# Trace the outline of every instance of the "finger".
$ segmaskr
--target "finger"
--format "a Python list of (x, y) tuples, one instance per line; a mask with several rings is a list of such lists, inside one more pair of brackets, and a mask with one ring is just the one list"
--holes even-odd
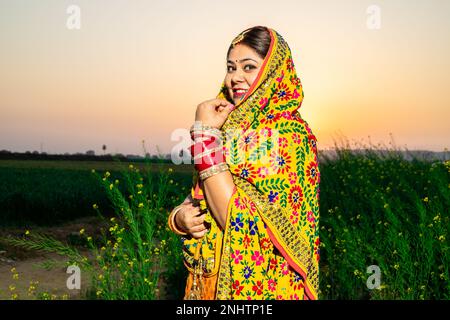
[(192, 236), (197, 239), (201, 238), (206, 234), (208, 230), (207, 230), (200, 232), (192, 233)]
[(214, 108), (214, 110), (218, 111), (219, 108), (223, 108), (229, 106), (227, 105), (231, 105), (231, 103), (224, 99), (213, 99), (209, 101), (207, 105), (213, 108)]
[(228, 114), (232, 112), (236, 107), (232, 104), (230, 104), (224, 107), (221, 107), (217, 110), (221, 115), (228, 116)]
[(195, 233), (202, 232), (206, 230), (207, 230), (207, 229), (204, 224), (196, 226), (195, 226), (189, 229), (190, 234), (191, 233)]
[(202, 225), (204, 223), (205, 219), (205, 215), (201, 215), (201, 216), (196, 217), (192, 219), (192, 225), (195, 226)]
[(199, 216), (201, 214), (201, 210), (200, 207), (189, 207), (187, 208), (189, 216), (192, 218)]

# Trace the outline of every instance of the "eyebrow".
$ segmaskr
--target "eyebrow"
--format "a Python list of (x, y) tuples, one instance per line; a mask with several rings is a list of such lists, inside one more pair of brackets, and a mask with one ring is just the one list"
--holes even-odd
[[(251, 60), (257, 63), (257, 61), (251, 58), (245, 58), (238, 61), (239, 62), (241, 63), (248, 60)], [(233, 63), (233, 64), (235, 63), (231, 60), (227, 60), (227, 63)]]

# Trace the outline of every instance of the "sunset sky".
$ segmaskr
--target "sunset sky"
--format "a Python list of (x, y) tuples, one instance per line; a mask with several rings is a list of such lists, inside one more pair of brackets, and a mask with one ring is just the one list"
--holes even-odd
[[(450, 63), (450, 0), (408, 1), (404, 0), (280, 1), (144, 0), (122, 1), (114, 0), (39, 0), (0, 0), (0, 148), (19, 152), (41, 150), (49, 153), (82, 152), (93, 150), (100, 155), (102, 144), (107, 145), (107, 152), (142, 154), (141, 141), (145, 140), (149, 152), (154, 153), (157, 144), (162, 152), (169, 152), (177, 143), (169, 138), (176, 128), (189, 128), (193, 122), (196, 105), (216, 96), (226, 72), (226, 52), (233, 38), (244, 29), (256, 25), (266, 25), (278, 31), (289, 44), (305, 95), (300, 111), (317, 137), (319, 150), (333, 147), (333, 140), (343, 135), (351, 141), (367, 142), (370, 135), (373, 145), (383, 141), (387, 146), (392, 134), (398, 146), (439, 151), (450, 147), (450, 100), (449, 87)], [(69, 29), (66, 24), (70, 14), (65, 11), (71, 4), (80, 7), (80, 29)], [(371, 14), (366, 11), (373, 4), (381, 10), (380, 29), (369, 29), (367, 22)]]

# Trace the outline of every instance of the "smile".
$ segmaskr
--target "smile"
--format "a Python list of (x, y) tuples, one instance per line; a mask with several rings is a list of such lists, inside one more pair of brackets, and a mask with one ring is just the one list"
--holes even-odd
[(235, 90), (237, 91), (233, 91), (233, 96), (234, 98), (238, 98), (244, 96), (247, 92), (249, 90)]

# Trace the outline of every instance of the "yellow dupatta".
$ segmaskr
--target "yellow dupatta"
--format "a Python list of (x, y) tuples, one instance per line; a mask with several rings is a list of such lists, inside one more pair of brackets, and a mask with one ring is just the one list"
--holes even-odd
[[(302, 84), (297, 76), (289, 47), (282, 37), (275, 31), (269, 28), (271, 39), (270, 47), (257, 77), (244, 98), (230, 115), (222, 128), (225, 154), (236, 187), (228, 205), (228, 215), (225, 230), (219, 228), (209, 212), (198, 182), (192, 190), (193, 197), (199, 199), (201, 205), (207, 212), (207, 221), (212, 225), (206, 236), (199, 240), (183, 238), (184, 265), (193, 273), (200, 260), (202, 277), (217, 276), (216, 299), (318, 299), (319, 253), (319, 189), (320, 175), (317, 156), (316, 138), (306, 121), (302, 119), (298, 111), (303, 99)], [(231, 101), (224, 82), (217, 97)]]

